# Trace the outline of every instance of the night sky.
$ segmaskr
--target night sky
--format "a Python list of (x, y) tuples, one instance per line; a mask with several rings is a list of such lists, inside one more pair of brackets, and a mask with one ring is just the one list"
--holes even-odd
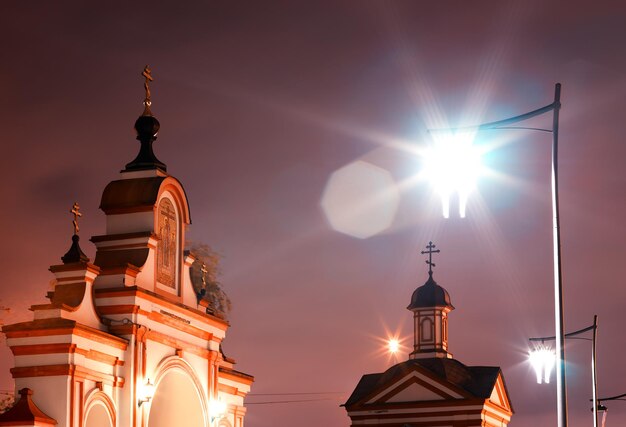
[[(560, 191), (566, 331), (587, 327), (598, 314), (598, 383), (601, 397), (626, 393), (625, 335), (626, 271), (626, 143), (626, 5), (621, 1), (334, 1), (187, 2), (167, 5), (137, 2), (9, 2), (0, 12), (0, 101), (3, 255), (0, 259), (0, 303), (12, 310), (0, 316), (5, 324), (30, 319), (29, 305), (43, 302), (53, 276), (46, 270), (68, 250), (73, 227), (69, 210), (75, 200), (82, 206), (81, 247), (93, 259), (90, 236), (104, 234), (105, 216), (98, 208), (102, 190), (137, 153), (133, 124), (143, 110), (142, 68), (148, 63), (153, 70), (152, 111), (162, 124), (154, 152), (187, 189), (193, 222), (186, 239), (209, 244), (223, 256), (221, 282), (234, 303), (224, 351), (239, 362), (235, 368), (256, 376), (246, 418), (247, 427), (338, 427), (350, 425), (342, 404), (363, 374), (383, 371), (396, 362), (384, 351), (383, 340), (395, 332), (406, 339), (398, 361), (406, 359), (412, 339), (411, 313), (406, 310), (413, 290), (427, 280), (425, 257), (419, 253), (431, 239), (439, 248), (434, 277), (450, 294), (455, 309), (449, 317), (450, 352), (465, 365), (501, 365), (514, 408), (512, 427), (532, 427), (556, 424), (556, 385), (537, 385), (527, 359), (528, 337), (554, 334), (549, 133), (503, 130), (481, 134), (475, 144), (490, 149), (484, 160), (491, 172), (482, 177), (469, 201), (466, 218), (442, 219), (440, 204), (430, 184), (420, 177), (425, 163), (419, 154), (432, 142), (426, 128), (466, 125), (509, 117), (552, 103), (555, 82), (563, 83), (560, 145)], [(363, 182), (358, 172), (368, 170), (392, 179), (397, 199), (373, 196), (371, 212), (385, 212), (390, 226), (364, 239), (335, 231), (321, 206), (330, 176), (339, 169)], [(567, 341), (570, 427), (591, 426), (590, 343)], [(375, 222), (349, 209), (368, 199), (336, 197), (330, 210), (353, 212), (355, 227)], [(607, 426), (626, 425), (626, 402), (608, 402)], [(11, 352), (1, 349), (0, 389), (11, 389)], [(550, 114), (526, 124), (549, 128)]]

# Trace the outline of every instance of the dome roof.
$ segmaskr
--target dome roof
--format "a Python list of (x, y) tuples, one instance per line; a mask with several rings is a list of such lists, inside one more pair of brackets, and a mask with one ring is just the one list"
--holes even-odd
[(411, 298), (411, 302), (407, 309), (412, 310), (419, 308), (436, 307), (448, 307), (453, 310), (454, 308), (451, 303), (450, 297), (447, 291), (436, 283), (433, 278), (431, 273), (429, 273), (429, 277), (425, 284), (414, 291)]

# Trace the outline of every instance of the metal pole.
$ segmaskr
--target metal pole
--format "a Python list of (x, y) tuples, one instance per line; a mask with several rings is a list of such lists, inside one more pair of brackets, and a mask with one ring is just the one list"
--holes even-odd
[[(593, 331), (592, 339), (584, 338), (579, 339), (592, 340), (592, 353), (591, 357), (592, 367), (592, 399), (589, 399), (596, 405), (592, 408), (594, 420), (594, 427), (598, 427), (598, 408), (599, 402), (606, 399), (599, 399), (597, 396), (597, 373), (596, 350), (597, 324), (597, 315), (594, 315), (594, 321), (592, 325), (587, 327), (564, 335), (564, 339), (571, 338), (575, 339), (579, 335), (589, 331)], [(529, 341), (533, 342), (556, 341), (557, 336), (551, 336), (549, 337), (537, 337), (529, 338)], [(620, 398), (626, 395), (625, 393), (624, 395), (617, 396), (614, 398)], [(607, 398), (606, 400), (614, 399), (612, 398)]]
[(597, 372), (596, 349), (597, 327), (597, 315), (594, 315), (592, 342), (592, 389), (593, 407), (594, 427), (598, 427), (598, 407), (597, 380)]
[(554, 269), (555, 318), (556, 351), (558, 359), (558, 364), (556, 372), (557, 386), (557, 421), (559, 427), (567, 427), (568, 423), (567, 412), (567, 397), (566, 382), (564, 321), (563, 298), (563, 289), (561, 267), (561, 255), (559, 209), (558, 184), (558, 139), (561, 83), (555, 84), (555, 91), (553, 115), (553, 124), (552, 165), (552, 177), (551, 181), (552, 187), (553, 233)]

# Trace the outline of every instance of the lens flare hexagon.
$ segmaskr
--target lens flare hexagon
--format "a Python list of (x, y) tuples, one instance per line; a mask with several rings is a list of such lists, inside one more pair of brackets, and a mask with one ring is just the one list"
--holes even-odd
[(327, 182), (321, 201), (321, 207), (329, 223), (334, 230), (355, 237), (363, 239), (373, 236), (389, 228), (393, 222), (399, 205), (399, 190), (394, 180), (388, 171), (364, 161), (355, 161), (334, 172)]

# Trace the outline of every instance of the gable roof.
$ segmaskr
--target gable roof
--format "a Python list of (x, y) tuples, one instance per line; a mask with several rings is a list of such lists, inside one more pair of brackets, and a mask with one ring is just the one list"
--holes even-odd
[(345, 404), (341, 406), (349, 406), (365, 398), (371, 391), (375, 389), (378, 384), (380, 384), (380, 379), (383, 375), (381, 372), (376, 374), (367, 374), (362, 376), (354, 391), (352, 393)]
[(357, 404), (364, 404), (366, 399), (376, 394), (415, 371), (427, 374), (435, 378), (444, 385), (461, 391), (469, 397), (488, 399), (491, 395), (501, 371), (499, 367), (469, 367), (454, 359), (440, 358), (427, 358), (423, 359), (411, 359), (393, 366), (383, 373), (364, 375), (359, 382), (351, 395), (343, 406), (348, 407)]

